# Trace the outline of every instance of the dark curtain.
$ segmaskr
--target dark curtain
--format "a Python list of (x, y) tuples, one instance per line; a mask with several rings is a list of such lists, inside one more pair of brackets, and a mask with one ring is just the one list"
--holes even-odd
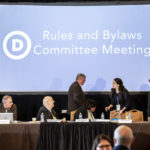
[(40, 130), (37, 147), (36, 150), (91, 150), (93, 141), (98, 134), (102, 134), (103, 133), (109, 135), (112, 139), (114, 130), (117, 126), (118, 125), (113, 123), (97, 122), (83, 123), (79, 123), (75, 122), (77, 123), (42, 123), (40, 127)]

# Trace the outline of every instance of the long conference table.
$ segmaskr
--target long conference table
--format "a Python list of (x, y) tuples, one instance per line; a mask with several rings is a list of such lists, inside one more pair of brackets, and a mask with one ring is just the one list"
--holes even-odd
[[(60, 150), (91, 150), (91, 148), (94, 138), (99, 134), (103, 133), (108, 135), (112, 138), (113, 137), (113, 133), (116, 127), (123, 124), (118, 123), (106, 122), (77, 122), (57, 123), (59, 122), (43, 123), (22, 122), (20, 123), (4, 124), (0, 124), (0, 149), (5, 150)], [(135, 139), (135, 141), (132, 146), (132, 150), (149, 150), (150, 148), (150, 123), (148, 122), (138, 122), (136, 123), (127, 123), (126, 125), (130, 127), (133, 131)]]

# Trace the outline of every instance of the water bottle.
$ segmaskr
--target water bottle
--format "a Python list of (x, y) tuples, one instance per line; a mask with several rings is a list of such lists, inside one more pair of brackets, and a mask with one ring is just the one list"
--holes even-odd
[(105, 116), (103, 112), (101, 114), (101, 119), (105, 119)]
[(82, 113), (80, 111), (79, 115), (79, 119), (82, 119)]
[(131, 113), (128, 114), (128, 119), (131, 120)]
[(40, 118), (41, 122), (44, 122), (44, 115), (45, 114), (41, 113)]

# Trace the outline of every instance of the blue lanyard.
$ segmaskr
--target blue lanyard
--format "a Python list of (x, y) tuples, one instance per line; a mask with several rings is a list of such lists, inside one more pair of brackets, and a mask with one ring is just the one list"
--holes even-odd
[(117, 104), (119, 104), (119, 96), (116, 96)]

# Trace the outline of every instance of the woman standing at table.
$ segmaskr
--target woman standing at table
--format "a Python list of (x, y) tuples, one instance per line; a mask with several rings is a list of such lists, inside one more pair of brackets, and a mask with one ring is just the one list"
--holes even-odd
[(110, 109), (114, 110), (115, 109), (120, 113), (118, 114), (122, 114), (126, 109), (127, 111), (131, 109), (131, 102), (129, 97), (129, 93), (127, 89), (125, 88), (121, 79), (119, 78), (115, 78), (113, 81), (113, 88), (111, 90), (111, 94), (110, 96), (111, 100), (111, 104), (109, 106), (105, 107), (105, 111), (109, 111)]

